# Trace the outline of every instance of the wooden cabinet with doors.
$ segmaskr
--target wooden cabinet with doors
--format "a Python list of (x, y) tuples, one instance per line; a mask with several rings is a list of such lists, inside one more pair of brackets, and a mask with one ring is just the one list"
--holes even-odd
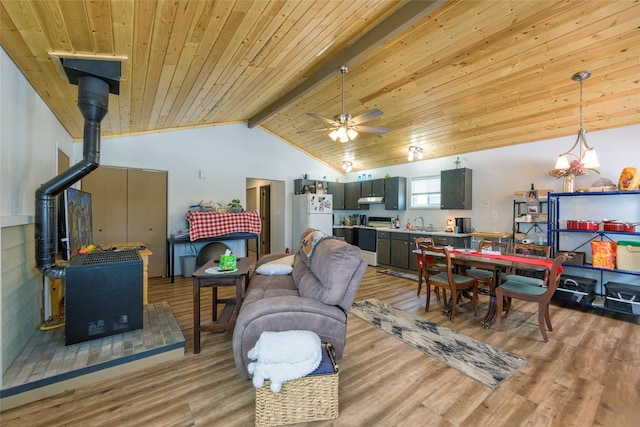
[(468, 210), (472, 209), (472, 170), (467, 168), (458, 168), (460, 169), (445, 170), (441, 171), (441, 209), (461, 209)]
[(385, 179), (384, 192), (384, 201), (386, 210), (406, 210), (406, 183), (407, 179), (404, 177), (393, 177)]
[(341, 182), (336, 182), (332, 183), (328, 186), (328, 193), (332, 194), (333, 204), (333, 210), (345, 210), (345, 184)]
[(344, 194), (345, 204), (345, 209), (350, 210), (368, 210), (370, 205), (362, 205), (358, 203), (358, 200), (361, 196), (361, 182), (357, 181), (355, 182), (349, 182), (345, 183), (345, 190)]
[(148, 273), (150, 277), (164, 276), (166, 269), (167, 201), (167, 175), (165, 171), (155, 171), (109, 167), (100, 167), (82, 179), (82, 190), (92, 194), (93, 218), (93, 239), (96, 244), (115, 242), (142, 242), (154, 254), (149, 259)]

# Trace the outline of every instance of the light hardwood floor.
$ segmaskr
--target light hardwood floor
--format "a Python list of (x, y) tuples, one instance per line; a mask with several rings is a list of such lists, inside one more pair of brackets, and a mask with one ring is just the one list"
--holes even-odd
[[(359, 426), (610, 426), (614, 427), (637, 426), (640, 415), (640, 328), (637, 318), (563, 307), (553, 303), (551, 314), (554, 329), (547, 344), (543, 342), (537, 325), (536, 306), (515, 301), (513, 311), (498, 330), (481, 328), (467, 300), (461, 307), (452, 325), (434, 304), (428, 314), (424, 310), (425, 294), (417, 298), (415, 282), (377, 273), (378, 268), (368, 267), (356, 299), (376, 298), (523, 357), (529, 362), (526, 366), (493, 391), (353, 316), (349, 320), (347, 344), (344, 357), (340, 360), (339, 419), (312, 425)], [(178, 277), (173, 285), (166, 279), (149, 279), (149, 301), (169, 301), (187, 340), (186, 356), (181, 360), (162, 364), (3, 412), (0, 416), (2, 426), (249, 426), (254, 424), (254, 390), (250, 381), (240, 380), (236, 373), (231, 350), (231, 333), (203, 334), (201, 354), (193, 355), (192, 304), (191, 280)], [(486, 313), (487, 297), (481, 297), (480, 313)]]

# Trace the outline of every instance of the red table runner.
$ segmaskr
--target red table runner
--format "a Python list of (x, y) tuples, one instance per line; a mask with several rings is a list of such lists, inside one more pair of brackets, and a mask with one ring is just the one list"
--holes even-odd
[(259, 234), (261, 231), (261, 221), (257, 211), (248, 211), (250, 212), (232, 213), (210, 212), (189, 212), (186, 217), (190, 224), (189, 232), (191, 242), (202, 238), (219, 236), (234, 233), (252, 233)]
[[(550, 270), (553, 264), (553, 260), (546, 259), (540, 258), (534, 258), (514, 255), (506, 254), (487, 254), (475, 251), (469, 251), (452, 249), (450, 252), (473, 256), (506, 260), (507, 261), (525, 263), (527, 264), (543, 266)], [(559, 273), (562, 272), (561, 266), (558, 271)]]

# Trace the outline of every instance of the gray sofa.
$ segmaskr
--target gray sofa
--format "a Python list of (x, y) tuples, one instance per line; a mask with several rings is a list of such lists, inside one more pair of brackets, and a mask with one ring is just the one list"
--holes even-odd
[[(354, 299), (367, 265), (366, 261), (362, 258), (360, 249), (339, 239), (330, 238), (319, 239), (310, 255), (310, 267), (305, 250), (301, 249), (295, 254), (292, 273), (287, 275), (262, 275), (254, 272), (250, 276), (245, 298), (235, 324), (233, 335), (233, 349), (235, 362), (239, 376), (244, 379), (248, 379), (247, 365), (251, 362), (246, 355), (254, 346), (263, 331), (309, 330), (318, 334), (322, 341), (333, 345), (338, 359), (342, 357), (346, 340), (347, 314)], [(262, 265), (286, 256), (286, 254), (271, 254), (263, 257), (256, 263), (256, 269)], [(316, 230), (308, 229), (301, 235), (301, 242)]]

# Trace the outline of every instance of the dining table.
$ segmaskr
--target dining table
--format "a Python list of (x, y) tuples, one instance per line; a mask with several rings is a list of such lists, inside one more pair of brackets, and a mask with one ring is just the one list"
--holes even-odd
[[(470, 249), (462, 249), (452, 248), (447, 250), (451, 257), (452, 264), (457, 267), (462, 275), (467, 268), (482, 268), (493, 272), (493, 279), (490, 283), (489, 296), (489, 308), (487, 313), (481, 322), (481, 326), (486, 329), (490, 328), (495, 321), (497, 314), (497, 302), (495, 290), (499, 285), (501, 280), (502, 274), (508, 269), (527, 270), (540, 271), (549, 270), (553, 264), (553, 260), (548, 258), (538, 256), (509, 254), (503, 254), (497, 251), (485, 251), (481, 252)], [(417, 249), (413, 250), (413, 253), (424, 256), (443, 256), (440, 254), (428, 252), (428, 247), (424, 247), (424, 251)]]

